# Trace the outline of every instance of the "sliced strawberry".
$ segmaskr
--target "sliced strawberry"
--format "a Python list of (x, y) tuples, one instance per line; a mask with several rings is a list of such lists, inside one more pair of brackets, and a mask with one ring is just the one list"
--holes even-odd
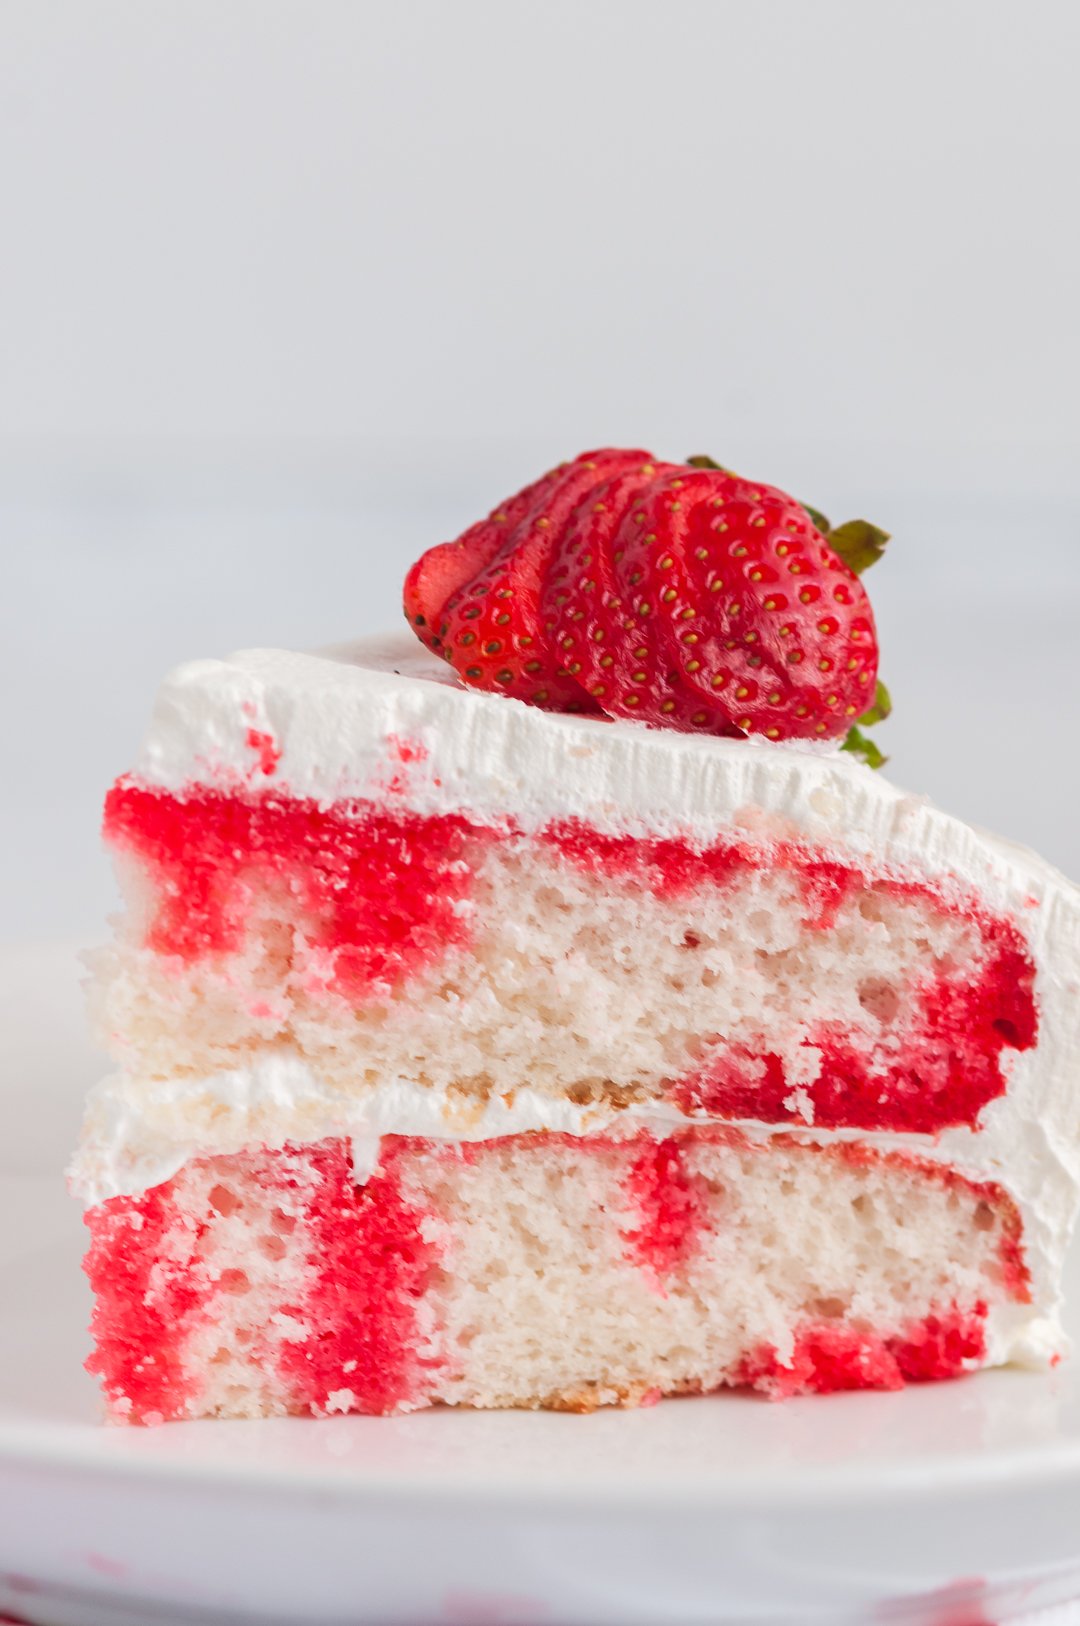
[(778, 490), (740, 478), (712, 464), (659, 465), (644, 451), (605, 449), (583, 455), (542, 478), (457, 541), (429, 551), (409, 573), (405, 607), (425, 642), (442, 652), (466, 682), (554, 709), (602, 709), (609, 714), (695, 731), (825, 740), (845, 735), (874, 702), (878, 644), (869, 602), (855, 572), (879, 556), (886, 535), (861, 521), (839, 528), (832, 548), (804, 507)]
[(559, 553), (550, 570), (544, 596), (545, 631), (568, 670), (608, 714), (667, 725), (702, 729), (717, 721), (693, 694), (673, 692), (662, 671), (656, 670), (649, 629), (640, 627), (620, 594), (614, 571), (614, 540), (629, 513), (674, 464), (632, 469), (601, 484), (582, 501), (567, 523)]
[(548, 639), (541, 608), (544, 585), (570, 514), (606, 474), (625, 468), (653, 467), (648, 452), (605, 449), (583, 455), (559, 470), (559, 476), (512, 530), (496, 557), (453, 595), (446, 605), (437, 630), (446, 656), (467, 684), (496, 690), (550, 709), (597, 710), (596, 703), (566, 667)]
[(566, 670), (601, 706), (627, 682), (626, 671), (633, 658), (626, 635), (628, 616), (615, 587), (611, 558), (611, 541), (630, 503), (668, 470), (668, 465), (645, 464), (601, 482), (578, 505), (566, 523), (557, 553), (549, 568), (542, 598), (545, 636)]
[(620, 692), (604, 702), (606, 709), (690, 731), (731, 736), (737, 733), (727, 709), (684, 682), (676, 665), (674, 648), (664, 629), (660, 605), (669, 583), (665, 570), (656, 575), (658, 560), (678, 559), (685, 498), (704, 486), (711, 475), (675, 465), (671, 472), (645, 489), (626, 513), (611, 544), (615, 588), (624, 611), (623, 634), (633, 661)]
[(487, 563), (491, 552), (487, 537), (480, 538), (475, 546), (462, 537), (455, 541), (442, 543), (430, 549), (415, 562), (406, 576), (403, 592), (403, 607), (407, 619), (422, 642), (435, 653), (440, 651), (441, 643), (436, 630), (443, 606), (462, 583), (468, 580)]
[(421, 640), (435, 653), (442, 652), (438, 630), (444, 609), (453, 595), (483, 570), (502, 549), (514, 526), (529, 513), (559, 479), (566, 465), (561, 465), (528, 486), (494, 510), (487, 518), (473, 525), (457, 539), (433, 546), (417, 560), (408, 573), (404, 585), (403, 602), (406, 618)]
[(878, 646), (869, 601), (857, 577), (828, 546), (801, 506), (781, 492), (719, 472), (704, 474), (711, 487), (683, 482), (677, 526), (668, 534), (669, 548), (654, 548), (647, 574), (665, 639), (683, 682), (726, 711), (740, 731), (770, 738), (833, 738), (844, 734), (873, 698)]

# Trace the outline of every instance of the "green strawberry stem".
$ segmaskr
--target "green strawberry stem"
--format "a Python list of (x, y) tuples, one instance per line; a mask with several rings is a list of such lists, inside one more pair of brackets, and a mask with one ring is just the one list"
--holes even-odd
[(891, 697), (885, 684), (879, 679), (876, 685), (874, 703), (858, 718), (858, 723), (850, 728), (841, 748), (860, 758), (865, 764), (874, 769), (881, 768), (888, 760), (882, 753), (874, 740), (862, 733), (863, 728), (873, 726), (888, 717), (891, 711)]

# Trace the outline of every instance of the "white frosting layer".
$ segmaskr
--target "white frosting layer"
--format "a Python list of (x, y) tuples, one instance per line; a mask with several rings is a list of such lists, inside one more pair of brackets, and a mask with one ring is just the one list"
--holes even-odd
[[(396, 801), (422, 813), (460, 812), (481, 823), (512, 822), (525, 832), (571, 817), (611, 832), (677, 834), (708, 842), (733, 825), (785, 826), (824, 851), (962, 886), (1020, 921), (1038, 966), (1039, 1040), (1037, 1047), (1014, 1058), (1007, 1095), (991, 1104), (978, 1131), (953, 1130), (930, 1142), (926, 1137), (855, 1136), (945, 1159), (974, 1176), (1002, 1181), (1021, 1204), (1039, 1305), (1051, 1306), (1080, 1187), (1080, 893), (1036, 855), (966, 825), (894, 786), (843, 753), (696, 737), (636, 725), (545, 713), (506, 698), (466, 691), (404, 630), (399, 636), (312, 656), (261, 650), (185, 665), (165, 679), (135, 772), (143, 782), (176, 792), (199, 783), (267, 789), (324, 802), (344, 798)], [(172, 1174), (190, 1155), (341, 1134), (353, 1138), (361, 1171), (370, 1166), (381, 1133), (483, 1137), (544, 1127), (579, 1134), (611, 1125), (605, 1115), (523, 1089), (479, 1112), (391, 1079), (364, 1100), (346, 1102), (294, 1056), (272, 1053), (245, 1069), (202, 1080), (110, 1079), (93, 1095), (72, 1179), (87, 1202), (142, 1189)], [(660, 1126), (675, 1117), (654, 1107), (621, 1121)]]
[(486, 1102), (448, 1096), (404, 1079), (389, 1080), (358, 1098), (348, 1098), (321, 1079), (299, 1055), (273, 1050), (248, 1067), (222, 1072), (205, 1079), (150, 1080), (118, 1074), (104, 1080), (89, 1096), (83, 1141), (72, 1169), (72, 1187), (89, 1203), (142, 1190), (169, 1178), (191, 1157), (207, 1150), (233, 1153), (253, 1144), (279, 1147), (288, 1140), (311, 1141), (332, 1136), (351, 1139), (357, 1176), (366, 1179), (377, 1161), (379, 1140), (387, 1133), (472, 1141), (542, 1129), (580, 1136), (622, 1124), (628, 1131), (645, 1126), (665, 1129), (686, 1119), (665, 1102), (620, 1111), (578, 1104), (523, 1087), (510, 1096), (495, 1096)]
[(1012, 905), (1030, 895), (1054, 901), (1064, 894), (1076, 922), (1077, 891), (1037, 855), (971, 827), (896, 787), (846, 753), (807, 746), (702, 737), (630, 723), (548, 713), (509, 698), (467, 690), (405, 630), (400, 634), (311, 655), (261, 649), (185, 664), (165, 678), (134, 773), (142, 781), (174, 792), (203, 781), (282, 790), (323, 803), (341, 798), (404, 799), (420, 813), (463, 812), (483, 824), (511, 821), (527, 832), (561, 819), (579, 818), (607, 832), (683, 834), (708, 841), (751, 810), (791, 822), (811, 841), (873, 862), (953, 876), (978, 891)]

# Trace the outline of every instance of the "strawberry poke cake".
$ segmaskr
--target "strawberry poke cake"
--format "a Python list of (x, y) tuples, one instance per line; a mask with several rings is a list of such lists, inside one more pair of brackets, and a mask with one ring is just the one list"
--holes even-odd
[(1058, 1317), (1061, 1266), (1077, 1204), (1080, 1122), (1073, 1068), (1080, 1032), (1080, 893), (1035, 855), (972, 828), (886, 782), (867, 729), (888, 711), (864, 572), (886, 537), (863, 521), (837, 527), (783, 493), (699, 459), (664, 465), (643, 452), (600, 450), (554, 470), (408, 572), (402, 633), (312, 655), (262, 649), (184, 665), (164, 681), (140, 756), (108, 794), (104, 827), (126, 901), (111, 945), (94, 960), (93, 1017), (117, 1068), (91, 1095), (71, 1182), (87, 1206), (95, 1372), (116, 1420), (402, 1411), (435, 1404), (580, 1410), (742, 1386), (772, 1397), (952, 1377), (990, 1364), (1054, 1362), (1065, 1349)]

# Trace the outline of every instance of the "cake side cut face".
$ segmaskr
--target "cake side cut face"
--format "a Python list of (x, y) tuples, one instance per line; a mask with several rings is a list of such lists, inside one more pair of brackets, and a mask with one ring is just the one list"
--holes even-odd
[(467, 1146), (388, 1136), (372, 1178), (358, 1186), (341, 1141), (195, 1160), (163, 1187), (91, 1208), (88, 1272), (96, 1293), (94, 1370), (117, 1420), (411, 1410), (434, 1404), (582, 1409), (745, 1385), (772, 1397), (849, 1388), (899, 1388), (906, 1382), (957, 1376), (986, 1363), (1031, 1300), (1015, 1205), (999, 1185), (971, 1181), (910, 1156), (804, 1144), (788, 1136), (757, 1144), (738, 1131), (701, 1126), (664, 1137), (521, 1136)]

